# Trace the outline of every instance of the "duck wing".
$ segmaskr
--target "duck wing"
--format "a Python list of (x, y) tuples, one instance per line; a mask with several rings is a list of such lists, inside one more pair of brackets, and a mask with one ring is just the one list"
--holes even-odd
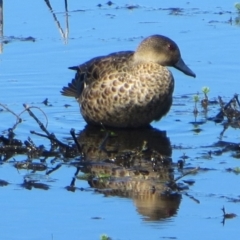
[(69, 69), (76, 71), (75, 78), (69, 83), (67, 87), (63, 87), (61, 93), (62, 95), (67, 96), (78, 98), (81, 94), (84, 88), (85, 87), (95, 81), (100, 81), (102, 76), (106, 74), (111, 74), (111, 72), (124, 72), (131, 62), (134, 52), (132, 51), (123, 51), (121, 52), (114, 53), (104, 56), (96, 57), (78, 66), (69, 67)]

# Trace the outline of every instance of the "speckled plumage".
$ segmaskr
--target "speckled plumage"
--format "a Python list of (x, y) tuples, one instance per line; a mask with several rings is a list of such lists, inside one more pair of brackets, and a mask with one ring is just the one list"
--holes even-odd
[(196, 77), (195, 75), (182, 61), (178, 47), (173, 41), (166, 37), (159, 35), (153, 35), (143, 40), (135, 52), (131, 51), (119, 52), (104, 56), (95, 58), (79, 66), (70, 68), (77, 71), (74, 80), (61, 90), (63, 95), (77, 98), (80, 105), (81, 112), (87, 123), (97, 125), (103, 124), (105, 126), (126, 128), (127, 127), (141, 127), (149, 125), (154, 120), (160, 120), (170, 109), (172, 102), (172, 95), (174, 88), (174, 80), (172, 74), (165, 66), (174, 66), (188, 75)]

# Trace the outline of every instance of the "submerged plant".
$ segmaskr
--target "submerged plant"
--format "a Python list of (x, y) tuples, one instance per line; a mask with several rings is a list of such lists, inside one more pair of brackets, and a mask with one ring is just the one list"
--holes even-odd
[(240, 13), (240, 3), (235, 3), (235, 7), (238, 12)]
[(240, 167), (236, 167), (233, 169), (234, 173), (239, 174), (240, 174)]
[(204, 87), (203, 86), (202, 91), (204, 94), (204, 98), (201, 102), (202, 107), (206, 110), (207, 110), (208, 104), (208, 93), (210, 92), (210, 88), (208, 87)]
[(209, 99), (208, 98), (207, 94), (210, 92), (210, 88), (208, 87), (203, 87), (202, 90), (203, 94), (204, 92), (205, 98)]
[(100, 236), (100, 240), (110, 240), (112, 239), (105, 234), (104, 234)]
[(197, 116), (198, 112), (197, 106), (197, 102), (199, 102), (199, 96), (198, 95), (194, 95), (193, 99), (195, 104), (194, 107), (193, 114), (194, 112), (195, 118)]

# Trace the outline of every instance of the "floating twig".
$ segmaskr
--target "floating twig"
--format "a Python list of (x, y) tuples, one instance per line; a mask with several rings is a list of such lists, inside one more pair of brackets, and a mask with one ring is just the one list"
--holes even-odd
[(13, 114), (17, 119), (17, 120), (13, 127), (12, 126), (13, 131), (17, 126), (18, 124), (22, 122), (22, 119), (20, 117), (21, 113), (18, 115), (11, 110), (7, 107), (4, 105), (0, 103), (0, 107), (1, 106), (7, 111)]
[(82, 148), (77, 140), (75, 133), (75, 129), (72, 128), (70, 131), (71, 136), (72, 136), (75, 143), (80, 154), (81, 152), (82, 154)]
[[(48, 119), (46, 115), (40, 108), (31, 106), (32, 107), (30, 107), (25, 104), (23, 104), (24, 108), (28, 111), (29, 115), (34, 118), (34, 119), (38, 124), (42, 131), (43, 131), (49, 136), (50, 134), (47, 129), (48, 121)], [(35, 108), (41, 111), (44, 115), (46, 119), (46, 128), (42, 123), (34, 114), (30, 109), (32, 108)]]

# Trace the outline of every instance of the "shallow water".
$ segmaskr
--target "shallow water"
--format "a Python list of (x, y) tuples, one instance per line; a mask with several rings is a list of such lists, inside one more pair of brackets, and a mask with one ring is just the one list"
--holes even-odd
[[(13, 166), (14, 161), (27, 159), (22, 155), (0, 165), (0, 180), (9, 181), (9, 185), (1, 187), (0, 192), (1, 229), (0, 239), (98, 239), (101, 234), (105, 233), (115, 239), (173, 239), (235, 239), (239, 234), (239, 217), (227, 220), (222, 226), (222, 209), (223, 204), (227, 211), (239, 214), (239, 201), (234, 203), (232, 199), (239, 199), (238, 182), (240, 176), (226, 171), (227, 168), (239, 167), (239, 160), (231, 156), (231, 151), (218, 156), (213, 155), (211, 159), (204, 158), (209, 150), (208, 146), (218, 141), (223, 127), (206, 119), (203, 113), (199, 113), (198, 120), (206, 122), (199, 126), (202, 130), (197, 134), (193, 129), (193, 95), (200, 91), (204, 85), (210, 87), (210, 100), (220, 95), (227, 101), (238, 91), (240, 71), (238, 58), (240, 53), (239, 46), (240, 29), (237, 23), (239, 16), (232, 1), (209, 2), (205, 4), (200, 1), (167, 1), (163, 3), (151, 3), (147, 0), (116, 2), (110, 7), (104, 2), (93, 1), (87, 2), (72, 1), (68, 3), (68, 14), (66, 14), (63, 1), (51, 1), (52, 12), (43, 0), (34, 1), (26, 0), (17, 5), (13, 0), (3, 1), (3, 36), (0, 40), (2, 52), (0, 56), (0, 102), (19, 114), (23, 109), (23, 103), (39, 107), (45, 112), (48, 118), (48, 129), (64, 142), (68, 142), (70, 128), (75, 128), (78, 132), (86, 126), (80, 114), (78, 105), (75, 100), (61, 96), (59, 90), (73, 78), (73, 72), (66, 68), (83, 62), (93, 57), (121, 50), (134, 50), (143, 37), (153, 34), (162, 34), (170, 37), (178, 43), (184, 60), (197, 75), (196, 79), (189, 78), (175, 69), (171, 69), (176, 79), (174, 104), (168, 115), (162, 121), (152, 123), (154, 128), (166, 131), (173, 147), (172, 158), (176, 163), (183, 154), (187, 154), (186, 166), (211, 169), (188, 176), (182, 179), (193, 179), (196, 183), (186, 192), (201, 202), (199, 203), (183, 194), (177, 213), (157, 221), (150, 221), (139, 209), (139, 205), (130, 198), (108, 197), (93, 192), (86, 181), (77, 180), (76, 186), (88, 191), (67, 192), (65, 187), (69, 186), (76, 169), (68, 165), (61, 168), (42, 181), (50, 186), (47, 191), (36, 189), (28, 190), (22, 186), (24, 176), (31, 172), (24, 170), (17, 171)], [(34, 120), (24, 113), (22, 117), (24, 121), (16, 128), (17, 139), (26, 140), (30, 130), (40, 131)], [(6, 111), (0, 111), (0, 130), (3, 131), (15, 124), (16, 118)], [(239, 143), (239, 129), (227, 129), (222, 140)], [(210, 107), (209, 117), (215, 116), (218, 111), (218, 105)], [(43, 139), (36, 136), (30, 135), (36, 145), (43, 144)], [(36, 110), (41, 121), (46, 122), (44, 116)], [(47, 98), (51, 107), (41, 103)], [(42, 172), (38, 178), (46, 177)], [(137, 8), (129, 9), (130, 4)], [(65, 109), (64, 104), (72, 105)], [(189, 98), (181, 98), (185, 94)], [(45, 145), (50, 144), (44, 140)]]

